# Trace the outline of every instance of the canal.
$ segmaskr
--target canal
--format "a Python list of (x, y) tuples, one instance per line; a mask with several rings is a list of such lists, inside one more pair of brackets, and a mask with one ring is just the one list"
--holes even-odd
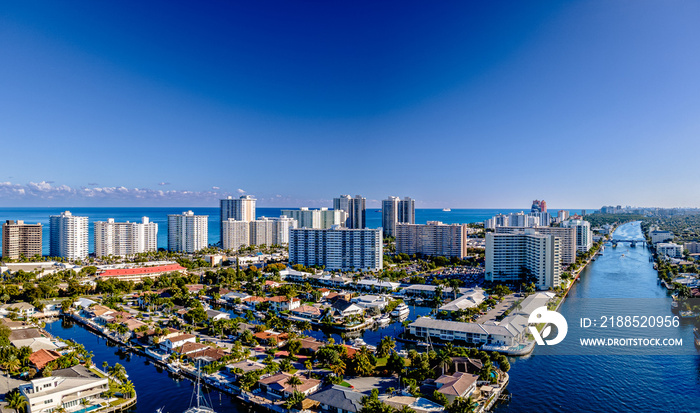
[[(635, 247), (620, 243), (616, 248), (607, 245), (603, 254), (584, 270), (579, 281), (560, 308), (568, 323), (568, 334), (563, 342), (554, 346), (538, 346), (530, 356), (511, 360), (509, 392), (513, 395), (511, 402), (497, 407), (496, 412), (599, 412), (604, 411), (627, 412), (663, 412), (667, 411), (700, 412), (700, 358), (693, 342), (692, 324), (681, 319), (679, 327), (632, 328), (623, 326), (619, 328), (602, 327), (603, 317), (632, 316), (672, 316), (671, 299), (666, 290), (658, 284), (656, 272), (650, 259), (651, 253), (639, 244)], [(660, 338), (683, 339), (682, 347), (582, 347), (580, 340), (586, 338)], [(613, 237), (619, 239), (643, 239), (640, 223), (630, 223), (619, 227)], [(586, 328), (580, 326), (581, 317), (596, 320), (597, 325)]]

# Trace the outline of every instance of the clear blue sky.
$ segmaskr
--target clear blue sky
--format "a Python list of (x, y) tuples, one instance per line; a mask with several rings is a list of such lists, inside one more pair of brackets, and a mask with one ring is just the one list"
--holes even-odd
[(257, 196), (261, 206), (328, 206), (337, 194), (361, 194), (374, 201), (391, 195), (415, 197), (420, 207), (528, 208), (533, 198), (546, 199), (551, 207), (590, 208), (608, 204), (659, 206), (700, 206), (700, 181), (696, 179), (700, 140), (700, 2), (693, 1), (483, 1), (479, 2), (371, 1), (212, 1), (205, 2), (91, 1), (7, 1), (0, 5), (0, 134), (3, 155), (0, 171), (0, 206), (216, 205), (218, 197), (245, 192)]

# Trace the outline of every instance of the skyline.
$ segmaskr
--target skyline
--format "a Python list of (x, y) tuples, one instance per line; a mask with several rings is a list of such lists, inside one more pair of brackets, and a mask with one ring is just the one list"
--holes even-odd
[(546, 199), (549, 204), (589, 209), (612, 204), (687, 208), (700, 205), (700, 184), (691, 180), (695, 154), (700, 148), (699, 53), (700, 29), (695, 20), (700, 4), (692, 3), (543, 1), (537, 3), (491, 2), (487, 4), (398, 2), (374, 3), (271, 2), (250, 4), (150, 2), (146, 4), (75, 2), (73, 7), (51, 2), (4, 4), (0, 19), (0, 51), (10, 64), (0, 66), (0, 131), (5, 155), (0, 183), (0, 206), (190, 206), (215, 206), (228, 195), (252, 194), (268, 207), (332, 206), (332, 198), (341, 194), (364, 195), (373, 209), (389, 195), (414, 198), (418, 208), (527, 208), (532, 199)]

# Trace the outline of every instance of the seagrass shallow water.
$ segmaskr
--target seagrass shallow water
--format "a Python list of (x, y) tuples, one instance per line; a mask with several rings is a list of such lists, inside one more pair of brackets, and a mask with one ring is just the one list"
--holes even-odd
[[(657, 275), (649, 258), (649, 251), (639, 245), (635, 248), (621, 244), (617, 248), (607, 247), (603, 255), (588, 267), (560, 310), (569, 323), (569, 331), (562, 345), (537, 347), (531, 356), (511, 360), (509, 391), (514, 395), (510, 404), (498, 406), (496, 412), (663, 412), (667, 411), (700, 412), (700, 357), (693, 344), (692, 324), (682, 322), (679, 328), (657, 329), (642, 332), (624, 329), (579, 328), (578, 321), (582, 317), (596, 317), (607, 314), (673, 315), (670, 310), (671, 299), (657, 281)], [(654, 348), (576, 349), (581, 337), (604, 336), (627, 336), (631, 334), (683, 338), (683, 348), (668, 349)], [(640, 225), (636, 223), (619, 227), (614, 238), (623, 239), (641, 238)]]
[[(77, 216), (87, 216), (89, 223), (89, 251), (94, 252), (94, 243), (93, 234), (95, 221), (105, 221), (109, 218), (114, 218), (116, 222), (140, 222), (142, 216), (148, 216), (150, 221), (158, 224), (158, 247), (167, 249), (167, 214), (178, 214), (191, 209), (196, 215), (208, 215), (209, 244), (214, 244), (220, 242), (219, 226), (220, 208), (204, 207), (141, 207), (137, 208), (117, 207), (112, 208), (62, 207), (53, 207), (31, 208), (25, 207), (7, 208), (0, 208), (0, 222), (7, 220), (23, 220), (27, 223), (43, 223), (43, 255), (49, 255), (49, 216), (57, 215), (66, 210)], [(511, 209), (458, 209), (448, 212), (437, 209), (416, 209), (416, 223), (425, 223), (429, 221), (441, 221), (449, 224), (483, 222), (498, 213), (506, 213), (522, 211)], [(372, 228), (381, 227), (381, 212), (376, 209), (367, 209), (366, 213), (367, 227)], [(270, 208), (258, 207), (255, 214), (259, 217), (279, 217), (281, 212), (282, 208)], [(570, 210), (573, 214), (580, 210)]]

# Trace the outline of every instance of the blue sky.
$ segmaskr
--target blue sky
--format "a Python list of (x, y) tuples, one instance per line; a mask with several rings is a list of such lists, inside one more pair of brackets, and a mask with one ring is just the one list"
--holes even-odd
[(13, 1), (0, 5), (0, 137), (4, 156), (0, 170), (0, 206), (181, 206), (215, 206), (219, 197), (244, 193), (255, 195), (261, 206), (329, 206), (334, 195), (361, 194), (374, 201), (390, 195), (414, 197), (420, 207), (527, 208), (533, 199), (546, 199), (552, 207), (591, 208), (607, 204), (658, 206), (699, 206), (700, 181), (694, 179), (700, 143), (700, 24), (700, 3), (644, 1), (440, 2), (313, 1), (197, 2), (51, 2)]

